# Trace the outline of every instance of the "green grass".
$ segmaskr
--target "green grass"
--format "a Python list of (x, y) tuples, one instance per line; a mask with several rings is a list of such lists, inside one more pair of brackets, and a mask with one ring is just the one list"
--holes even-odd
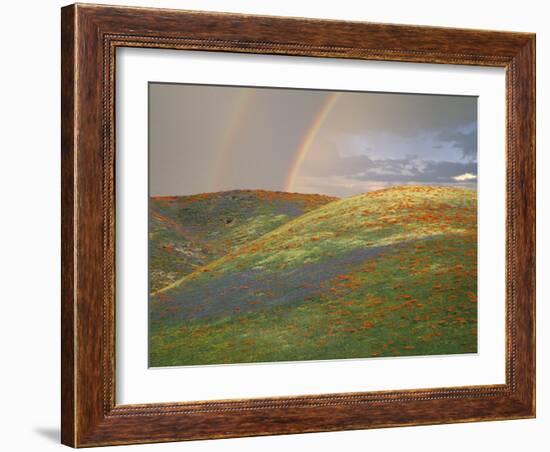
[[(477, 352), (477, 260), (476, 193), (468, 190), (428, 187), (404, 187), (375, 192), (326, 204), (302, 215), (215, 260), (184, 277), (151, 300), (150, 366), (259, 362), (470, 353)], [(274, 282), (268, 291), (258, 291), (234, 298), (235, 310), (229, 314), (197, 317), (183, 315), (197, 288), (218, 289), (216, 285), (224, 278), (251, 273), (257, 276), (260, 286), (267, 279)], [(277, 292), (277, 278), (284, 279), (288, 286), (288, 275), (299, 274), (296, 284), (307, 285), (313, 269), (333, 271), (333, 276), (293, 300), (278, 304), (276, 300), (286, 294)], [(383, 246), (375, 257), (349, 264), (334, 272), (331, 263), (350, 252)], [(216, 303), (220, 300), (215, 297), (204, 303)]]

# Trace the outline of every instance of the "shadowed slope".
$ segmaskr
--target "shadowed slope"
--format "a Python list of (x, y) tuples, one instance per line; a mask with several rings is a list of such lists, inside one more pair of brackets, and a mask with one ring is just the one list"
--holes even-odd
[(235, 190), (235, 191), (175, 197), (152, 197), (150, 201), (150, 290), (154, 292), (213, 260), (266, 233), (295, 217), (335, 199), (330, 197), (318, 195), (306, 195), (256, 190)]

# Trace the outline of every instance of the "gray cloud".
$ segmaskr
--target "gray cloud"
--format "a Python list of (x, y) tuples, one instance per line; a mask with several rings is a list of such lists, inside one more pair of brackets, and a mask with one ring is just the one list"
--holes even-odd
[(401, 158), (394, 158), (376, 159), (366, 155), (341, 156), (334, 152), (329, 152), (327, 156), (332, 156), (329, 161), (319, 159), (319, 167), (313, 166), (313, 161), (309, 166), (309, 176), (340, 176), (362, 181), (401, 183), (458, 183), (454, 177), (469, 173), (477, 176), (477, 163), (473, 161), (458, 161), (426, 159), (414, 154), (408, 155)]
[(366, 181), (372, 181), (398, 183), (461, 183), (453, 178), (467, 173), (477, 176), (477, 162), (434, 161), (420, 160), (414, 156), (410, 156), (402, 159), (384, 159), (374, 160), (367, 157), (369, 161), (364, 171), (355, 174), (353, 178)]
[(477, 98), (472, 96), (417, 95), (413, 94), (360, 93), (348, 92), (341, 95), (335, 110), (347, 112), (333, 119), (340, 129), (352, 132), (361, 131), (362, 133), (385, 132), (409, 139), (417, 138), (425, 133), (437, 133), (444, 130), (465, 130), (477, 122)]
[(450, 145), (451, 147), (461, 151), (462, 155), (465, 159), (477, 160), (477, 129), (474, 127), (471, 131), (465, 132), (458, 130), (447, 129), (440, 132), (436, 135), (435, 140), (440, 142), (442, 144), (433, 146), (433, 148), (438, 148), (437, 146), (443, 147), (444, 143)]

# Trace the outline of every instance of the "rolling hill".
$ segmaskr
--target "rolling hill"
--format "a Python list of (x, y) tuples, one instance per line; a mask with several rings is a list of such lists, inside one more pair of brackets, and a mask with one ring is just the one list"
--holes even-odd
[(150, 202), (149, 244), (150, 248), (150, 289), (153, 293), (198, 268), (230, 252), (243, 244), (255, 239), (292, 219), (336, 199), (327, 196), (317, 195), (305, 195), (257, 190), (235, 190), (233, 191), (186, 196), (168, 197), (151, 197)]
[(289, 215), (277, 225), (275, 221), (252, 241), (250, 233), (237, 245), (239, 234), (214, 236), (214, 241), (204, 240), (229, 251), (173, 281), (150, 298), (150, 366), (305, 360), (386, 356), (472, 353), (477, 351), (477, 203), (475, 191), (441, 187), (410, 186), (393, 188), (320, 204), (291, 219)]

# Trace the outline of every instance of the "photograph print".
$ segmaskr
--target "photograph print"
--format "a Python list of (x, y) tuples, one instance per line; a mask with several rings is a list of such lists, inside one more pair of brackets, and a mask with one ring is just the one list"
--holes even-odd
[(154, 367), (465, 354), (477, 353), (478, 333), (477, 270), (477, 97), (463, 96), (158, 83), (149, 83), (149, 231), (148, 235), (149, 367)]

